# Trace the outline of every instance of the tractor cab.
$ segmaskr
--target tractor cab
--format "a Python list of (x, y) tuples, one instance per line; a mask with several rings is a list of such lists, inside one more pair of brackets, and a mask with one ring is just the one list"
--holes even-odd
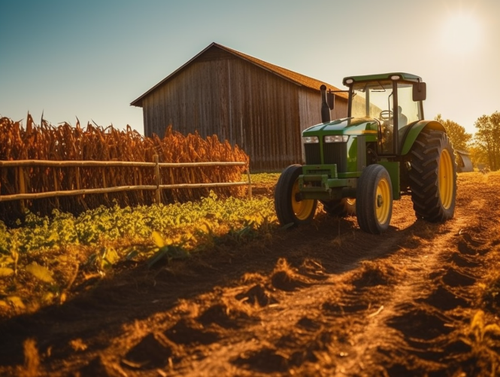
[(348, 77), (344, 79), (344, 85), (349, 86), (349, 100), (348, 117), (355, 118), (371, 118), (378, 122), (378, 137), (377, 154), (382, 155), (393, 155), (400, 154), (400, 149), (405, 133), (412, 124), (424, 119), (423, 108), (423, 101), (426, 95), (426, 87), (420, 77), (404, 73), (392, 73), (390, 74)]

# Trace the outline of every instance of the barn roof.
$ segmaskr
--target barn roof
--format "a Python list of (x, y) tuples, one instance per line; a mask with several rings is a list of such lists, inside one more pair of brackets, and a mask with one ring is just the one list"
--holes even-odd
[[(171, 79), (178, 73), (210, 49), (215, 47), (225, 51), (251, 63), (297, 85), (319, 91), (320, 85), (326, 85), (329, 89), (336, 90), (340, 90), (332, 85), (287, 69), (264, 61), (219, 44), (213, 42), (206, 48), (199, 53), (164, 79), (143, 94), (132, 102), (131, 105), (134, 106), (142, 107), (142, 100), (151, 93)], [(337, 93), (337, 95), (345, 98), (348, 96), (344, 93)]]

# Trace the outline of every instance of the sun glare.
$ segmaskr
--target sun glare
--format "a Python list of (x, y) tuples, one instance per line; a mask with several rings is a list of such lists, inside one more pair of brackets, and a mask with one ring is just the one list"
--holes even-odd
[(464, 54), (473, 53), (479, 45), (481, 40), (481, 26), (477, 19), (473, 15), (465, 13), (461, 13), (459, 14), (451, 15), (448, 19), (444, 21), (442, 39), (443, 46), (446, 51), (457, 54)]

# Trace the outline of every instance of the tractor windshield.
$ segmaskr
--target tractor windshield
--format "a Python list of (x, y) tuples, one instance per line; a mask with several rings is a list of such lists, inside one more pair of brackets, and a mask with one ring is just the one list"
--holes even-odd
[(352, 90), (351, 116), (357, 118), (375, 118), (384, 121), (389, 121), (393, 119), (395, 115), (399, 118), (398, 127), (400, 129), (410, 123), (424, 118), (420, 111), (420, 107), (418, 102), (414, 102), (412, 98), (412, 83), (398, 82), (397, 86), (398, 98), (398, 105), (399, 109), (394, 109), (394, 82), (390, 80), (384, 81), (377, 81), (354, 83)]
[(384, 110), (388, 114), (392, 108), (391, 104), (392, 100), (393, 86), (393, 82), (388, 80), (389, 81), (382, 81), (359, 83), (354, 84), (353, 89), (351, 116), (357, 118), (362, 118), (366, 117), (373, 118), (381, 118), (381, 112), (384, 116)]

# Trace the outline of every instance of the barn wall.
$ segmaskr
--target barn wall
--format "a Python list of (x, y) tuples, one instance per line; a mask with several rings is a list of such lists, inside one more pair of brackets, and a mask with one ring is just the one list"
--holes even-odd
[(279, 171), (288, 165), (302, 162), (301, 130), (320, 122), (320, 92), (304, 88), (218, 48), (213, 48), (208, 50), (147, 96), (142, 101), (146, 136), (155, 133), (162, 137), (167, 126), (172, 125), (173, 129), (185, 134), (197, 131), (203, 137), (215, 134), (222, 140), (226, 139), (232, 144), (237, 144), (251, 157), (251, 171)]
[(186, 133), (197, 131), (203, 136), (217, 134), (221, 140), (226, 139), (244, 149), (251, 157), (252, 170), (278, 170), (295, 160), (300, 151), (299, 122), (297, 86), (228, 53), (220, 52), (225, 58), (203, 59), (195, 61), (162, 86), (143, 99), (145, 132), (147, 136), (155, 133), (162, 136), (167, 126), (172, 125), (174, 130)]

